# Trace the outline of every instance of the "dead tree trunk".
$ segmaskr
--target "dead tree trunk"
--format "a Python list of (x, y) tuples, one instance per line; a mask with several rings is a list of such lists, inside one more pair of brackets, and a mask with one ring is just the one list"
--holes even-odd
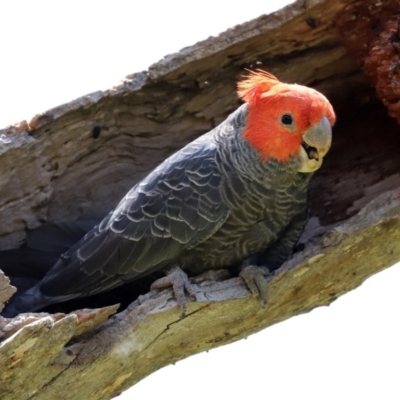
[[(27, 231), (47, 222), (55, 222), (108, 212), (144, 173), (192, 139), (214, 127), (239, 105), (235, 92), (235, 83), (245, 68), (261, 67), (277, 75), (282, 81), (299, 83), (314, 87), (327, 95), (337, 111), (338, 121), (334, 131), (334, 145), (323, 167), (313, 179), (310, 192), (312, 216), (302, 240), (306, 247), (283, 266), (270, 283), (270, 303), (264, 309), (250, 296), (240, 278), (227, 277), (223, 271), (215, 279), (198, 282), (199, 302), (190, 302), (187, 315), (182, 319), (170, 292), (144, 295), (116, 315), (116, 306), (67, 313), (23, 315), (12, 320), (0, 318), (0, 395), (1, 399), (111, 398), (161, 367), (193, 354), (237, 340), (290, 317), (330, 303), (339, 296), (361, 284), (368, 277), (400, 260), (400, 245), (397, 240), (400, 232), (400, 144), (399, 125), (388, 114), (400, 121), (400, 21), (398, 1), (300, 0), (279, 12), (256, 19), (166, 58), (150, 67), (149, 71), (129, 76), (118, 86), (104, 92), (97, 92), (0, 131), (1, 196), (0, 201), (0, 249), (18, 248), (25, 239)], [(0, 274), (0, 307), (14, 292), (5, 277)]]

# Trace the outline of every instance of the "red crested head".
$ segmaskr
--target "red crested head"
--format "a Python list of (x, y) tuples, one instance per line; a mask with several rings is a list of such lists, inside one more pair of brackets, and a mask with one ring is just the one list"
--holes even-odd
[[(283, 83), (270, 73), (260, 70), (251, 73), (242, 81), (238, 83), (238, 96), (248, 103), (248, 117), (246, 127), (243, 133), (245, 138), (259, 153), (263, 161), (273, 158), (282, 162), (288, 161), (290, 157), (298, 155), (302, 152), (302, 144), (306, 143), (307, 150), (312, 146), (321, 146), (321, 156), (325, 155), (329, 148), (330, 144), (324, 142), (328, 140), (325, 133), (323, 140), (318, 137), (317, 129), (320, 124), (324, 125), (325, 131), (335, 124), (335, 114), (331, 105), (324, 95), (313, 89), (300, 85)], [(311, 144), (306, 140), (307, 132), (312, 132), (307, 135), (311, 138)]]

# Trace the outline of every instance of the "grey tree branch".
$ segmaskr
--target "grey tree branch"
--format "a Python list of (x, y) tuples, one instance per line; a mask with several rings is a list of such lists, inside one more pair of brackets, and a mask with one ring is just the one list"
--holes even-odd
[[(21, 329), (0, 347), (0, 361), (2, 368), (0, 373), (1, 397), (5, 399), (23, 398), (42, 399), (60, 398), (78, 399), (87, 398), (106, 399), (111, 398), (161, 367), (196, 353), (238, 340), (271, 325), (319, 306), (327, 305), (341, 295), (355, 288), (371, 275), (391, 265), (400, 258), (400, 245), (397, 240), (400, 230), (400, 189), (382, 195), (353, 217), (322, 237), (319, 241), (297, 254), (280, 269), (269, 284), (269, 304), (264, 308), (250, 296), (240, 277), (219, 281), (206, 280), (196, 286), (199, 298), (197, 302), (190, 302), (187, 315), (180, 319), (180, 313), (170, 289), (158, 294), (151, 293), (134, 302), (125, 310), (115, 315), (95, 329), (73, 339), (80, 326), (81, 311), (58, 318), (51, 316), (42, 317)], [(78, 384), (81, 376), (86, 376), (83, 384)]]

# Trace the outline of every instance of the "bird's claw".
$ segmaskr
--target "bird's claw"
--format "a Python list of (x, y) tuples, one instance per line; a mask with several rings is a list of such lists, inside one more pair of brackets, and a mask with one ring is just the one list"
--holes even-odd
[(243, 267), (239, 275), (244, 281), (253, 296), (260, 300), (263, 305), (266, 305), (268, 302), (268, 285), (269, 281), (268, 277), (271, 273), (267, 267), (262, 267), (251, 265), (247, 266)]
[(151, 286), (151, 290), (158, 289), (158, 290), (172, 287), (178, 305), (182, 311), (182, 315), (185, 315), (187, 308), (187, 299), (185, 294), (185, 290), (192, 298), (197, 299), (195, 290), (193, 286), (189, 281), (187, 274), (179, 267), (175, 267), (170, 270), (166, 276), (159, 279), (154, 282)]

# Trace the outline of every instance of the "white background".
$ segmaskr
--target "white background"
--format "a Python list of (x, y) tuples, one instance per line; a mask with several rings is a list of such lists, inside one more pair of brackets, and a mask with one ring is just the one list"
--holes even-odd
[[(400, 334), (398, 306), (400, 302), (400, 267), (396, 266), (370, 279), (360, 288), (339, 299), (328, 308), (319, 308), (308, 314), (293, 318), (234, 344), (195, 356), (163, 369), (142, 381), (119, 398), (157, 398), (181, 400), (226, 399), (237, 400), (246, 398), (327, 400), (334, 399), (400, 399)], [(130, 73), (143, 70), (164, 56), (235, 25), (282, 7), (290, 1), (248, 0), (242, 2), (210, 0), (194, 1), (161, 0), (143, 1), (14, 1), (0, 2), (0, 127), (4, 127), (90, 92), (108, 88)]]

